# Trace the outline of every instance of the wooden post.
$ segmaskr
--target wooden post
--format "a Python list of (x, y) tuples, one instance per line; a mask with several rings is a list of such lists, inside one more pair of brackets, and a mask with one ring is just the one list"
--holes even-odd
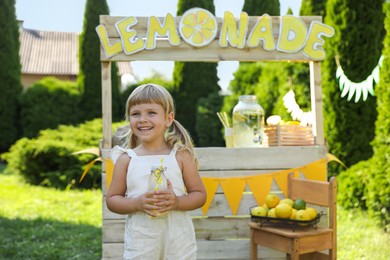
[(111, 61), (101, 61), (102, 73), (102, 115), (103, 131), (103, 135), (102, 148), (111, 148), (112, 144), (111, 138), (112, 134), (111, 132), (112, 116), (112, 105), (111, 74)]
[(325, 144), (324, 133), (323, 113), (322, 108), (322, 100), (321, 77), (321, 66), (319, 61), (315, 62), (311, 61), (310, 64), (310, 82), (311, 104), (311, 108), (313, 115), (314, 119), (312, 127), (313, 127), (313, 133), (315, 140), (316, 145), (321, 145), (321, 146)]

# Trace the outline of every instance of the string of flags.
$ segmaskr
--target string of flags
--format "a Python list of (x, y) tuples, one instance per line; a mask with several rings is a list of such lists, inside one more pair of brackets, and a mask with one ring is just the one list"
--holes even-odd
[[(298, 167), (274, 172), (257, 174), (253, 175), (232, 177), (210, 177), (204, 176), (202, 179), (204, 185), (207, 193), (207, 201), (201, 209), (205, 217), (217, 191), (219, 186), (223, 189), (224, 195), (227, 201), (233, 215), (236, 215), (246, 186), (248, 186), (257, 203), (260, 205), (264, 204), (266, 195), (270, 192), (273, 180), (274, 180), (284, 195), (287, 196), (287, 186), (288, 174), (293, 171), (296, 178), (301, 173), (307, 179), (323, 181), (327, 179), (327, 163), (331, 161), (335, 161), (346, 167), (338, 158), (333, 155), (328, 153), (327, 157), (318, 160), (303, 166)], [(114, 165), (110, 158), (105, 159), (106, 181), (107, 190), (111, 182)]]
[(384, 60), (384, 56), (382, 54), (377, 65), (366, 79), (362, 81), (357, 83), (352, 81), (345, 75), (344, 71), (339, 63), (337, 59), (336, 60), (337, 66), (336, 75), (341, 93), (341, 97), (344, 98), (346, 95), (349, 102), (355, 94), (354, 102), (357, 103), (362, 96), (363, 101), (366, 101), (369, 93), (373, 96), (375, 96), (374, 89), (374, 82), (379, 85), (380, 77), (380, 69)]

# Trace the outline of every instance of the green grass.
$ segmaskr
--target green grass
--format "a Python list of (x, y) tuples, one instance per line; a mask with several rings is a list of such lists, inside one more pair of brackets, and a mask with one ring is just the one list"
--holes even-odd
[(0, 259), (101, 259), (101, 253), (101, 191), (64, 191), (28, 185), (16, 176), (0, 174)]
[[(16, 176), (0, 174), (0, 259), (101, 259), (101, 191), (64, 191), (28, 185)], [(338, 259), (380, 260), (390, 258), (390, 235), (385, 233), (375, 225), (374, 221), (369, 218), (365, 212), (338, 209)]]

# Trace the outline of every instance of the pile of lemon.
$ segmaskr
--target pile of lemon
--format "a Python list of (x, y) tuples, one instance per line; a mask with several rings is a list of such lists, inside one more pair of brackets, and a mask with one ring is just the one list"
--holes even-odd
[(306, 206), (306, 202), (302, 199), (293, 200), (289, 198), (281, 199), (275, 194), (269, 194), (266, 196), (265, 203), (261, 206), (256, 206), (251, 209), (251, 216), (263, 217), (278, 218), (296, 220), (304, 221), (308, 221), (313, 219), (317, 217), (318, 213), (314, 208)]

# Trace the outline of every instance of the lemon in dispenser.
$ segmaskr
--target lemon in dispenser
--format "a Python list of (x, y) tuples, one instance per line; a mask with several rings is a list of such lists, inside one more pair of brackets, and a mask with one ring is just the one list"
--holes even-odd
[(233, 110), (233, 147), (261, 147), (264, 127), (264, 109), (257, 102), (257, 97), (254, 95), (243, 95), (239, 97), (239, 101)]

